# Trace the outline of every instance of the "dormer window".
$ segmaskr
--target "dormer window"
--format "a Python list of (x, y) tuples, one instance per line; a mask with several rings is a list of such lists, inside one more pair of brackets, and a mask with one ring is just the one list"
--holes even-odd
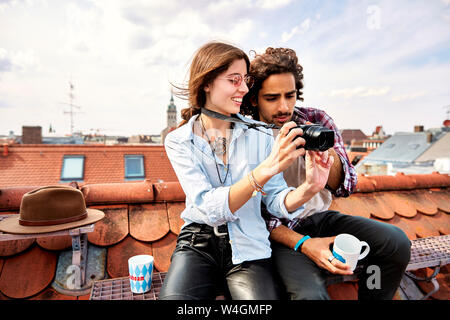
[(63, 162), (61, 172), (61, 181), (82, 181), (84, 178), (84, 165), (85, 155), (65, 155), (63, 158)]
[(144, 163), (144, 159), (143, 155), (125, 155), (125, 179), (128, 180), (144, 180), (145, 178)]

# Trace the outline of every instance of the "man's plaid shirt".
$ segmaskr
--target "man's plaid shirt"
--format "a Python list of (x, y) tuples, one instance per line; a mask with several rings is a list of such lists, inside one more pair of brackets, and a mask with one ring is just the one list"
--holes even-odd
[[(324, 112), (323, 110), (312, 108), (295, 107), (293, 113), (292, 120), (298, 124), (305, 124), (308, 122), (321, 125), (335, 131), (335, 142), (334, 149), (340, 158), (345, 176), (344, 180), (335, 191), (328, 189), (337, 197), (348, 197), (355, 189), (357, 182), (357, 175), (353, 166), (350, 162), (346, 153), (342, 137), (339, 132), (337, 127), (331, 117)], [(269, 232), (280, 225), (283, 224), (291, 229), (295, 229), (300, 223), (301, 219), (288, 220), (276, 218), (268, 213), (264, 206), (262, 209), (262, 214), (266, 222)]]

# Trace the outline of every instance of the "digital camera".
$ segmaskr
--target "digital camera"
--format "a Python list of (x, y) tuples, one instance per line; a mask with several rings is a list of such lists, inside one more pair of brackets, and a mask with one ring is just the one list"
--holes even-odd
[(306, 150), (321, 151), (325, 151), (334, 146), (334, 131), (316, 124), (307, 124), (303, 125), (298, 125), (290, 130), (300, 127), (303, 131), (303, 135), (301, 137), (306, 141), (305, 145), (297, 147), (297, 149), (302, 148)]

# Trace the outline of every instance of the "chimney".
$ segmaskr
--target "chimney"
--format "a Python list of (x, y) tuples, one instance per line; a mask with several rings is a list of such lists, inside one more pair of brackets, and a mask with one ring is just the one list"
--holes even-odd
[(3, 156), (8, 156), (9, 152), (8, 144), (6, 143), (4, 143), (3, 146)]
[(42, 130), (41, 126), (22, 126), (22, 144), (42, 144)]
[(417, 125), (415, 126), (414, 127), (414, 132), (423, 132), (424, 130), (424, 126), (422, 125)]
[(427, 132), (426, 137), (426, 139), (427, 143), (431, 143), (433, 138), (433, 134), (431, 132)]

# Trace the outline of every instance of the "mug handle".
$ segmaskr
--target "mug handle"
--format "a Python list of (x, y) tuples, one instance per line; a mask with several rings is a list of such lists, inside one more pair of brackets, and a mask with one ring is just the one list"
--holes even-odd
[(370, 248), (366, 241), (360, 241), (361, 245), (361, 247), (367, 246), (366, 247), (366, 248), (360, 255), (358, 258), (358, 260), (360, 260), (366, 257), (370, 250)]

